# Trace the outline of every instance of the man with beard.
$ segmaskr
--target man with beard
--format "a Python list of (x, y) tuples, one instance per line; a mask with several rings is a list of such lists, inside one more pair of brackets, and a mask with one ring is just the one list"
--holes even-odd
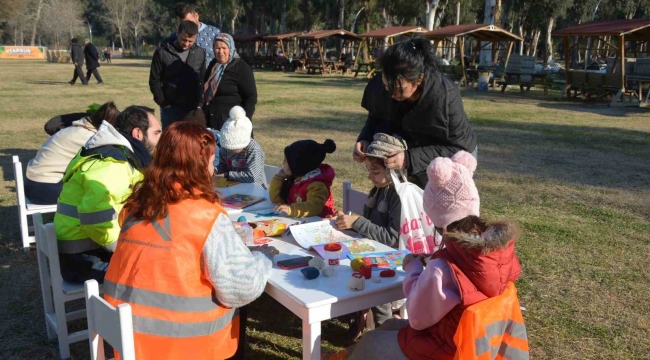
[(63, 188), (57, 204), (57, 210), (54, 220), (56, 231), (62, 276), (65, 281), (79, 283), (92, 279), (102, 282), (120, 232), (120, 226), (117, 219), (124, 203), (130, 194), (134, 185), (143, 178), (142, 172), (151, 163), (154, 150), (162, 132), (161, 126), (151, 109), (138, 106), (129, 106), (116, 118), (115, 127), (104, 121), (97, 131), (80, 150), (67, 167), (63, 180)]
[(176, 33), (178, 37), (168, 39), (155, 51), (151, 65), (149, 84), (154, 100), (161, 108), (161, 119), (164, 129), (173, 123), (181, 120), (190, 112), (202, 108), (203, 102), (203, 80), (205, 72), (205, 51), (195, 43), (198, 35), (198, 25), (194, 22), (185, 20), (181, 22)]

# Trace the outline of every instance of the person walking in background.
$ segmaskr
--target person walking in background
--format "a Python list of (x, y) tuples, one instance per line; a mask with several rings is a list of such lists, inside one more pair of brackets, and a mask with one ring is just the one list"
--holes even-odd
[(87, 83), (90, 79), (91, 72), (100, 85), (104, 83), (97, 69), (100, 67), (99, 59), (99, 55), (95, 46), (91, 43), (89, 39), (85, 39), (84, 42), (85, 46), (84, 51), (87, 72), (86, 73), (86, 78)]
[[(191, 21), (198, 25), (198, 37), (195, 43), (205, 51), (205, 66), (207, 67), (215, 57), (214, 48), (214, 42), (217, 36), (221, 33), (220, 29), (210, 25), (205, 24), (199, 21), (199, 14), (194, 4), (180, 3), (176, 5), (175, 12), (176, 17), (179, 22), (186, 21)], [(176, 36), (172, 33), (172, 37)]]
[(111, 63), (111, 54), (109, 48), (104, 48), (103, 51), (104, 58), (107, 63)]
[(68, 82), (70, 85), (74, 85), (78, 77), (81, 79), (83, 85), (88, 85), (86, 78), (83, 73), (82, 67), (84, 62), (84, 51), (76, 38), (71, 38), (71, 60), (75, 67), (72, 80)]
[(202, 107), (203, 101), (203, 79), (205, 71), (205, 51), (195, 44), (198, 34), (198, 26), (193, 21), (182, 21), (178, 28), (176, 38), (170, 38), (163, 42), (159, 48), (155, 51), (151, 65), (149, 84), (154, 100), (161, 108), (161, 118), (163, 129), (174, 123), (181, 120), (190, 112)]

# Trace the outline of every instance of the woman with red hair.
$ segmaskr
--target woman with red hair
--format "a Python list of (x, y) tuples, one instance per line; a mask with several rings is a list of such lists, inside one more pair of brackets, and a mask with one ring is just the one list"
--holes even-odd
[(114, 306), (128, 302), (132, 307), (136, 355), (138, 359), (223, 359), (233, 356), (237, 350), (240, 331), (238, 308), (246, 305), (259, 297), (264, 290), (276, 250), (268, 246), (249, 250), (237, 235), (212, 186), (213, 166), (215, 155), (215, 139), (212, 133), (199, 125), (186, 122), (176, 122), (166, 129), (159, 141), (152, 164), (145, 173), (144, 179), (135, 186), (120, 215), (121, 233), (104, 281), (105, 299)]

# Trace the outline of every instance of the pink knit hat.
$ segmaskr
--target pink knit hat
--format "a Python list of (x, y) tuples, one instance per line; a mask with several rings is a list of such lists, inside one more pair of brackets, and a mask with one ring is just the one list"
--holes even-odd
[(477, 165), (476, 159), (469, 153), (465, 151), (459, 151), (451, 159), (440, 157), (433, 160), (427, 168), (428, 181), (424, 194), (424, 207), (425, 211), (435, 226), (444, 229), (449, 225), (470, 215), (479, 216), (480, 202), (478, 191), (472, 178)]

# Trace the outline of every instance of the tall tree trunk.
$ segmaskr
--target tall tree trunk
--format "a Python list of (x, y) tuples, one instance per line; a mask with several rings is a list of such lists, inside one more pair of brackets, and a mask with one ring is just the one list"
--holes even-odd
[(434, 29), (436, 29), (440, 27), (440, 25), (441, 21), (444, 16), (446, 7), (448, 0), (440, 0), (439, 3), (438, 7), (438, 11), (436, 12), (440, 13), (436, 15), (436, 17), (434, 25)]
[(239, 9), (237, 8), (236, 7), (233, 11), (233, 15), (231, 19), (230, 30), (231, 28), (231, 34), (235, 35), (236, 31), (235, 27), (237, 18), (239, 13)]
[[(453, 39), (453, 45), (451, 50), (450, 53), (449, 61), (453, 61), (455, 58), (455, 54), (458, 40), (455, 36)], [(459, 26), (460, 20), (461, 4), (460, 0), (457, 2), (456, 11), (456, 17), (455, 24)]]
[[(482, 42), (481, 46), (482, 50), (480, 52), (480, 65), (483, 66), (488, 66), (488, 67), (492, 65), (492, 47), (490, 42)], [(496, 0), (485, 0), (484, 24), (495, 24), (495, 20)]]
[(429, 2), (427, 2), (427, 29), (430, 30), (430, 31), (434, 29), (436, 15), (439, 2), (439, 0), (432, 0)]
[(282, 6), (281, 21), (281, 33), (286, 33), (286, 22), (287, 4), (287, 0), (283, 0)]
[[(339, 4), (338, 25), (338, 29), (345, 29), (345, 0), (339, 0)], [(343, 50), (343, 46), (344, 40), (340, 39), (338, 46), (338, 52), (340, 55)]]
[[(369, 0), (365, 0), (364, 3), (364, 24), (365, 32), (369, 32), (370, 30), (370, 11)], [(370, 39), (367, 39), (363, 48), (363, 56), (364, 62), (370, 62), (370, 48), (369, 50), (370, 43)], [(385, 15), (385, 9), (386, 8), (382, 9), (382, 15)]]
[(537, 55), (537, 50), (539, 39), (542, 31), (536, 28), (533, 33), (534, 34), (531, 46), (531, 52), (530, 56), (536, 57)]
[(124, 40), (122, 34), (122, 26), (118, 27), (118, 33), (120, 40), (121, 47), (122, 51), (122, 55), (124, 54), (125, 48)]
[(520, 41), (519, 44), (519, 55), (522, 56), (524, 52), (524, 41), (525, 37), (524, 30), (524, 23), (523, 19), (520, 19), (518, 25), (518, 30), (519, 36), (523, 39)]
[(548, 23), (546, 35), (546, 51), (545, 62), (543, 63), (548, 64), (553, 58), (553, 40), (551, 35), (555, 22), (555, 17), (551, 15), (548, 19)]
[(34, 46), (35, 44), (36, 35), (37, 31), (38, 24), (40, 20), (41, 14), (42, 9), (44, 5), (44, 0), (39, 0), (36, 10), (36, 13), (34, 21), (33, 19), (32, 33), (31, 37), (30, 46)]

